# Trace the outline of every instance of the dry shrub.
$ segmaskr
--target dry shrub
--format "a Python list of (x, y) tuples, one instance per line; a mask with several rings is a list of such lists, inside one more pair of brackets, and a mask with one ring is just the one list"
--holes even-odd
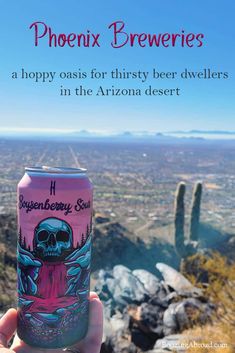
[[(197, 254), (185, 260), (182, 266), (182, 273), (195, 285), (204, 288), (204, 293), (207, 298), (216, 305), (216, 311), (213, 320), (213, 324), (195, 328), (187, 331), (187, 333), (192, 341), (192, 337), (199, 337), (197, 342), (203, 344), (208, 344), (208, 347), (190, 347), (187, 352), (196, 352), (205, 353), (214, 351), (217, 353), (235, 353), (235, 263), (228, 263), (227, 258), (217, 253), (214, 253), (210, 256), (204, 256), (200, 254)], [(223, 347), (214, 347), (209, 346), (220, 342), (220, 343), (227, 345)]]
[(235, 340), (234, 342), (235, 334), (234, 326), (228, 330), (228, 326), (223, 324), (218, 324), (212, 325), (206, 325), (202, 327), (196, 327), (192, 329), (185, 331), (184, 334), (187, 338), (188, 335), (188, 340), (184, 339), (184, 343), (186, 342), (189, 346), (186, 353), (209, 353), (213, 352), (220, 353), (235, 353)]

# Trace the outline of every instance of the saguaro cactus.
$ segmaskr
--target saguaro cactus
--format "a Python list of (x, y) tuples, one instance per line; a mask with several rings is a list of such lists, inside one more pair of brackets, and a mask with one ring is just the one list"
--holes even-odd
[(197, 182), (195, 185), (193, 193), (192, 204), (191, 216), (190, 225), (190, 240), (193, 241), (198, 241), (199, 222), (200, 218), (200, 207), (202, 191), (202, 184), (201, 182)]
[(175, 198), (175, 221), (174, 219), (175, 227), (175, 246), (178, 253), (182, 256), (184, 256), (185, 249), (184, 242), (184, 221), (185, 213), (184, 202), (184, 198), (186, 187), (185, 183), (184, 182), (180, 182), (177, 187)]

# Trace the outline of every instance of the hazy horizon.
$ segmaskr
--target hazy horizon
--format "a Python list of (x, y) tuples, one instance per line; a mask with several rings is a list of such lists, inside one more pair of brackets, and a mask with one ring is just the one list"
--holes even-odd
[(33, 137), (50, 138), (66, 137), (67, 139), (71, 139), (75, 137), (86, 140), (99, 139), (101, 140), (111, 138), (130, 140), (136, 139), (145, 139), (146, 142), (148, 138), (150, 142), (154, 139), (176, 139), (178, 140), (187, 139), (220, 140), (235, 140), (235, 131), (229, 130), (193, 130), (185, 131), (181, 130), (177, 131), (155, 131), (127, 130), (105, 131), (90, 130), (80, 129), (82, 130), (70, 129), (38, 129), (36, 128), (32, 129), (28, 128), (8, 129), (0, 129), (0, 137), (19, 137), (26, 138)]

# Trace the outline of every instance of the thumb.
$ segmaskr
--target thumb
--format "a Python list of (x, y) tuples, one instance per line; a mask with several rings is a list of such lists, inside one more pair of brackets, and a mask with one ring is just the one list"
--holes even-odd
[(17, 323), (17, 312), (16, 310), (12, 308), (13, 309), (9, 309), (1, 319), (0, 322), (0, 348), (8, 347), (7, 346), (8, 341), (12, 338), (16, 329)]

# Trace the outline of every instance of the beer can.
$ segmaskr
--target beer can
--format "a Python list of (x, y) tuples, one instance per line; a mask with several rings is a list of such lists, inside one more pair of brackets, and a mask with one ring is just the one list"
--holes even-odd
[(18, 314), (17, 333), (22, 340), (32, 346), (46, 348), (56, 348), (69, 346), (85, 337), (88, 325), (89, 303), (88, 298), (89, 294), (91, 247), (92, 217), (92, 185), (84, 169), (53, 167), (44, 167), (25, 168), (25, 173), (18, 185), (17, 196), (18, 228), (18, 245), (17, 249), (18, 267)]

